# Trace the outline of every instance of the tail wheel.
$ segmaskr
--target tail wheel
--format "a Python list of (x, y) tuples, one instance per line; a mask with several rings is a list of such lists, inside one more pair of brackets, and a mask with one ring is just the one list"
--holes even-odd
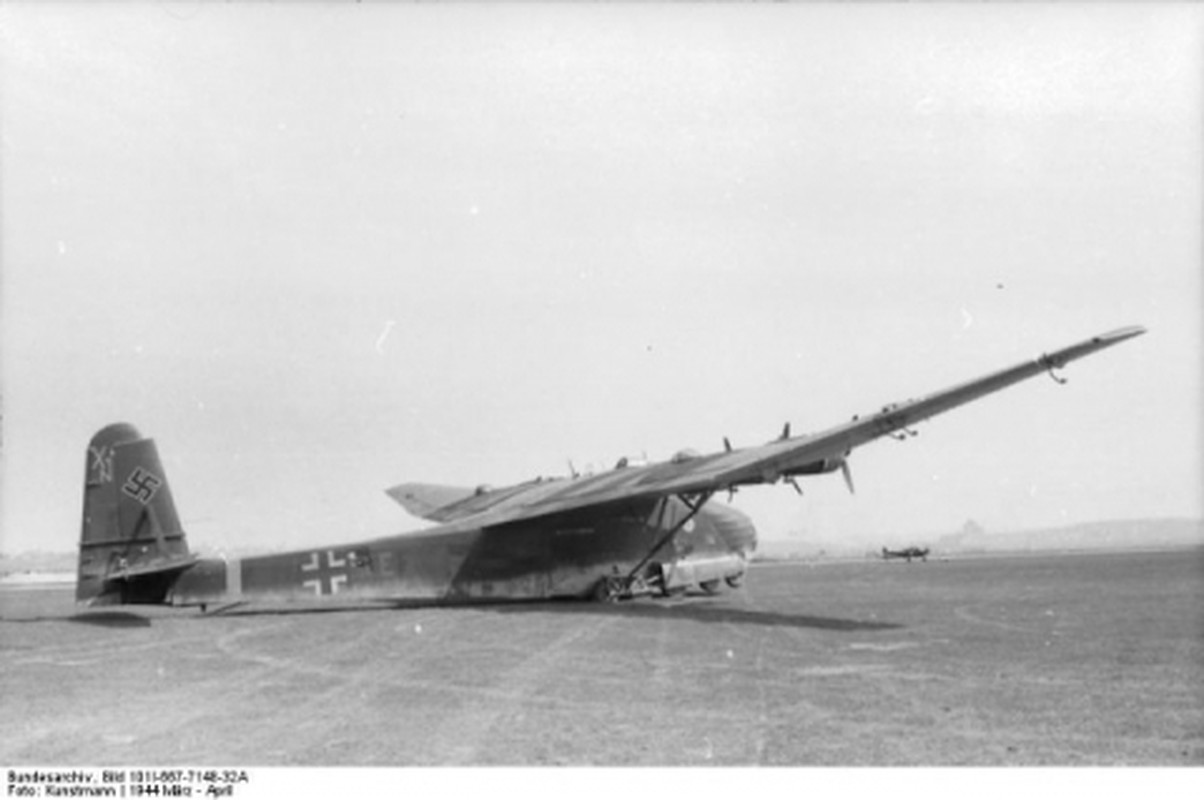
[(699, 585), (702, 590), (709, 594), (715, 594), (719, 591), (721, 582), (719, 578), (710, 580), (702, 581)]

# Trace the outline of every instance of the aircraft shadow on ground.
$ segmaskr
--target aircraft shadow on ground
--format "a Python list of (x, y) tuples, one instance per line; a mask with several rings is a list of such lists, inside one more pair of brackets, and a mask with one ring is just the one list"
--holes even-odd
[(151, 626), (151, 620), (139, 615), (126, 612), (109, 611), (105, 612), (84, 613), (72, 615), (65, 620), (68, 622), (114, 628), (142, 628)]
[(902, 624), (889, 622), (826, 617), (730, 607), (698, 598), (668, 603), (640, 600), (611, 603), (596, 603), (577, 600), (553, 600), (519, 601), (504, 603), (472, 603), (455, 606), (439, 606), (428, 603), (398, 602), (322, 607), (273, 607), (239, 606), (205, 614), (198, 614), (195, 618), (298, 615), (330, 614), (375, 611), (403, 612), (409, 610), (440, 608), (445, 611), (484, 611), (503, 614), (560, 613), (655, 619), (681, 619), (705, 623), (757, 625), (838, 631), (881, 631), (902, 629)]
[(108, 612), (80, 613), (67, 616), (43, 616), (4, 618), (0, 618), (0, 622), (7, 624), (18, 623), (32, 623), (63, 622), (113, 628), (143, 628), (150, 627), (152, 623), (150, 619), (139, 615), (126, 612)]
[(733, 608), (709, 603), (704, 600), (688, 600), (669, 604), (642, 602), (624, 602), (605, 604), (575, 602), (520, 604), (486, 607), (496, 613), (529, 613), (533, 611), (544, 612), (660, 619), (682, 619), (706, 623), (741, 624), (843, 631), (868, 631), (900, 629), (905, 626), (897, 623), (813, 616), (752, 609)]

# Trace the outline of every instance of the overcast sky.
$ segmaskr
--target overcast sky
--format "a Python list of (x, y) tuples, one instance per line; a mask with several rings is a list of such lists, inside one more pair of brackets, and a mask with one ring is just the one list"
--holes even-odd
[(924, 424), (917, 440), (878, 442), (854, 453), (855, 497), (835, 475), (804, 481), (804, 498), (785, 487), (745, 490), (736, 499), (768, 538), (802, 535), (875, 544), (959, 529), (969, 518), (994, 531), (1112, 518), (1201, 515), (1201, 10), (1191, 6), (462, 6), (106, 4), (3, 4), (0, 91), (4, 434), (0, 551), (71, 550), (78, 535), (86, 441), (103, 424), (126, 420), (157, 440), (193, 548), (302, 547), (420, 528), (381, 492), (402, 480), (501, 485), (630, 456), (765, 442), (790, 419), (797, 434), (958, 382), (1116, 327), (1144, 323), (1151, 333), (1069, 367), (1064, 387), (1042, 377)]

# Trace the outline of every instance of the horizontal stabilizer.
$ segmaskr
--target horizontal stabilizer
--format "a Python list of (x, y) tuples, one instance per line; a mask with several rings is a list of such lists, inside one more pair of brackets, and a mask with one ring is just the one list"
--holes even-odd
[(113, 567), (105, 577), (105, 581), (120, 580), (131, 580), (153, 575), (177, 573), (192, 567), (200, 560), (196, 555), (184, 555), (167, 558), (140, 562), (124, 566), (119, 563)]

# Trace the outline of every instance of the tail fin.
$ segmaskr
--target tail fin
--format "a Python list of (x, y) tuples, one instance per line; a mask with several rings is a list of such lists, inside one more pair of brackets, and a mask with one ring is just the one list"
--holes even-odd
[(180, 573), (196, 563), (187, 546), (155, 444), (130, 425), (118, 422), (99, 431), (88, 445), (76, 593), (76, 601), (96, 605), (161, 602)]

